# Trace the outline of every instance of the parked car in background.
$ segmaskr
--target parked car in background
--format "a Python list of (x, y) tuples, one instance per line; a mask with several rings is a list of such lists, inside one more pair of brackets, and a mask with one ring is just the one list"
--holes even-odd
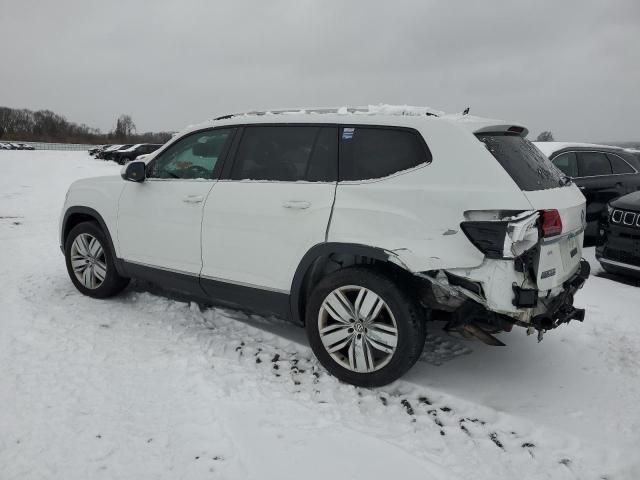
[(386, 384), (403, 375), (417, 361), (425, 344), (426, 322), (447, 312), (447, 329), (474, 336), (493, 345), (503, 344), (491, 334), (519, 327), (536, 329), (540, 335), (572, 320), (584, 320), (584, 310), (573, 307), (573, 297), (589, 275), (589, 265), (582, 257), (584, 197), (526, 138), (527, 128), (502, 121), (466, 116), (439, 116), (425, 109), (396, 107), (381, 112), (369, 109), (262, 112), (225, 116), (185, 131), (143, 160), (129, 162), (118, 176), (82, 179), (70, 186), (60, 218), (60, 241), (70, 279), (81, 293), (100, 299), (118, 294), (132, 277), (144, 278), (208, 302), (287, 318), (305, 327), (313, 351), (328, 371), (345, 382), (368, 387)]
[(32, 145), (21, 143), (23, 144), (20, 144), (23, 150), (28, 150), (32, 151), (35, 150), (35, 147)]
[(117, 152), (128, 149), (134, 145), (132, 144), (127, 144), (125, 145), (121, 145), (119, 148), (110, 150), (109, 149), (105, 150), (102, 154), (102, 158), (105, 160), (113, 160), (116, 153)]
[(110, 146), (108, 145), (97, 145), (99, 146), (95, 146), (89, 149), (88, 152), (91, 155), (95, 155), (97, 154), (106, 148)]
[(161, 144), (137, 144), (125, 149), (120, 149), (111, 153), (111, 159), (118, 163), (122, 165), (134, 159), (140, 155), (145, 155), (153, 152), (162, 146)]
[(634, 192), (616, 199), (609, 203), (606, 213), (602, 215), (597, 241), (596, 256), (605, 271), (609, 273), (640, 277), (640, 192)]
[(4, 143), (0, 143), (0, 150), (11, 150), (11, 149), (10, 145)]
[(628, 193), (640, 190), (640, 160), (635, 155), (624, 149), (611, 146), (591, 144), (552, 142), (533, 142), (551, 160), (553, 164), (576, 183), (584, 195), (587, 202), (586, 219), (587, 224), (585, 235), (590, 244), (595, 241), (598, 230), (598, 223), (607, 204), (613, 200)]
[(105, 147), (105, 148), (98, 150), (96, 154), (95, 155), (96, 158), (103, 159), (103, 155), (107, 152), (108, 152), (112, 150), (117, 150), (117, 149), (122, 147), (122, 145), (120, 144), (116, 144), (114, 145), (110, 145)]
[(127, 148), (132, 145), (128, 145), (116, 144), (117, 145), (112, 145), (104, 149), (97, 153), (96, 158), (107, 160), (110, 156), (112, 152), (117, 150), (121, 148)]

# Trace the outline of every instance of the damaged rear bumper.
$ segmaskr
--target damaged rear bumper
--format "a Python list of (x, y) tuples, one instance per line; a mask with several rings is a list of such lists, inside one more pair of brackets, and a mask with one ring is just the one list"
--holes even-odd
[(590, 274), (590, 265), (586, 260), (582, 259), (575, 274), (563, 284), (563, 292), (550, 301), (547, 307), (547, 312), (534, 316), (529, 323), (538, 330), (549, 330), (557, 327), (572, 320), (583, 321), (585, 316), (585, 310), (573, 307), (574, 295), (584, 284)]

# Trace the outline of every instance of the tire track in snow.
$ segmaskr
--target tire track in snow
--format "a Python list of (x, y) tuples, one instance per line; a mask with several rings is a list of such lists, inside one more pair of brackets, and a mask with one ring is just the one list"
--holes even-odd
[(169, 318), (165, 321), (174, 322), (180, 339), (198, 346), (215, 368), (221, 363), (228, 372), (215, 377), (216, 381), (225, 381), (227, 389), (239, 398), (247, 394), (238, 378), (256, 377), (262, 388), (260, 393), (270, 399), (284, 394), (300, 403), (325, 413), (329, 421), (337, 421), (365, 434), (375, 435), (415, 455), (454, 470), (464, 465), (466, 472), (477, 478), (492, 478), (503, 475), (507, 478), (525, 471), (554, 478), (602, 478), (608, 475), (599, 469), (606, 461), (594, 451), (584, 455), (586, 447), (574, 438), (563, 439), (556, 431), (552, 434), (525, 421), (480, 406), (472, 405), (439, 392), (432, 392), (401, 381), (380, 389), (364, 389), (342, 384), (325, 372), (312, 355), (310, 348), (265, 331), (256, 321), (270, 325), (268, 320), (234, 311), (200, 307), (193, 303), (189, 305), (141, 293), (135, 304), (142, 309), (158, 301)]

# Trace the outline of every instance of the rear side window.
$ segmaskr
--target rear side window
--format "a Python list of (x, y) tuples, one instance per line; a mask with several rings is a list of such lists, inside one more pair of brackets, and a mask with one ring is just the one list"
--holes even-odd
[(552, 163), (558, 168), (566, 175), (570, 177), (577, 177), (579, 174), (578, 170), (576, 152), (566, 152), (559, 155), (552, 160)]
[(613, 172), (615, 174), (622, 174), (635, 173), (634, 169), (624, 160), (620, 157), (614, 154), (607, 153), (607, 157), (611, 163)]
[(382, 178), (401, 171), (406, 170), (431, 161), (431, 155), (417, 132), (403, 129), (390, 129), (366, 127), (346, 127), (341, 129), (341, 180), (362, 180)]
[(591, 176), (608, 175), (612, 173), (611, 165), (605, 154), (600, 152), (579, 152), (578, 156), (580, 176), (585, 177)]
[(337, 181), (337, 127), (305, 126), (251, 126), (245, 128), (234, 162), (230, 179), (239, 180), (245, 179), (281, 181)]
[(486, 147), (520, 188), (525, 191), (532, 191), (556, 188), (564, 184), (562, 172), (552, 164), (550, 160), (537, 148), (529, 141), (516, 134), (502, 133), (491, 133), (489, 134), (478, 134), (477, 138), (484, 143)]

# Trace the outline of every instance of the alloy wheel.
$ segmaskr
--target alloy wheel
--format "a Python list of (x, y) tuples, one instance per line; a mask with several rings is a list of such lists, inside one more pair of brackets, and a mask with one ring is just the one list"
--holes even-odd
[(92, 290), (97, 289), (104, 282), (107, 272), (107, 267), (104, 249), (96, 237), (87, 233), (81, 233), (75, 239), (72, 244), (70, 254), (70, 260), (73, 271), (79, 282), (85, 287)]
[(343, 367), (353, 372), (368, 373), (381, 369), (391, 361), (397, 348), (398, 340), (398, 330), (396, 321), (390, 309), (384, 300), (374, 292), (364, 287), (350, 285), (337, 288), (327, 295), (321, 306), (318, 318), (318, 327), (321, 341), (329, 355)]

